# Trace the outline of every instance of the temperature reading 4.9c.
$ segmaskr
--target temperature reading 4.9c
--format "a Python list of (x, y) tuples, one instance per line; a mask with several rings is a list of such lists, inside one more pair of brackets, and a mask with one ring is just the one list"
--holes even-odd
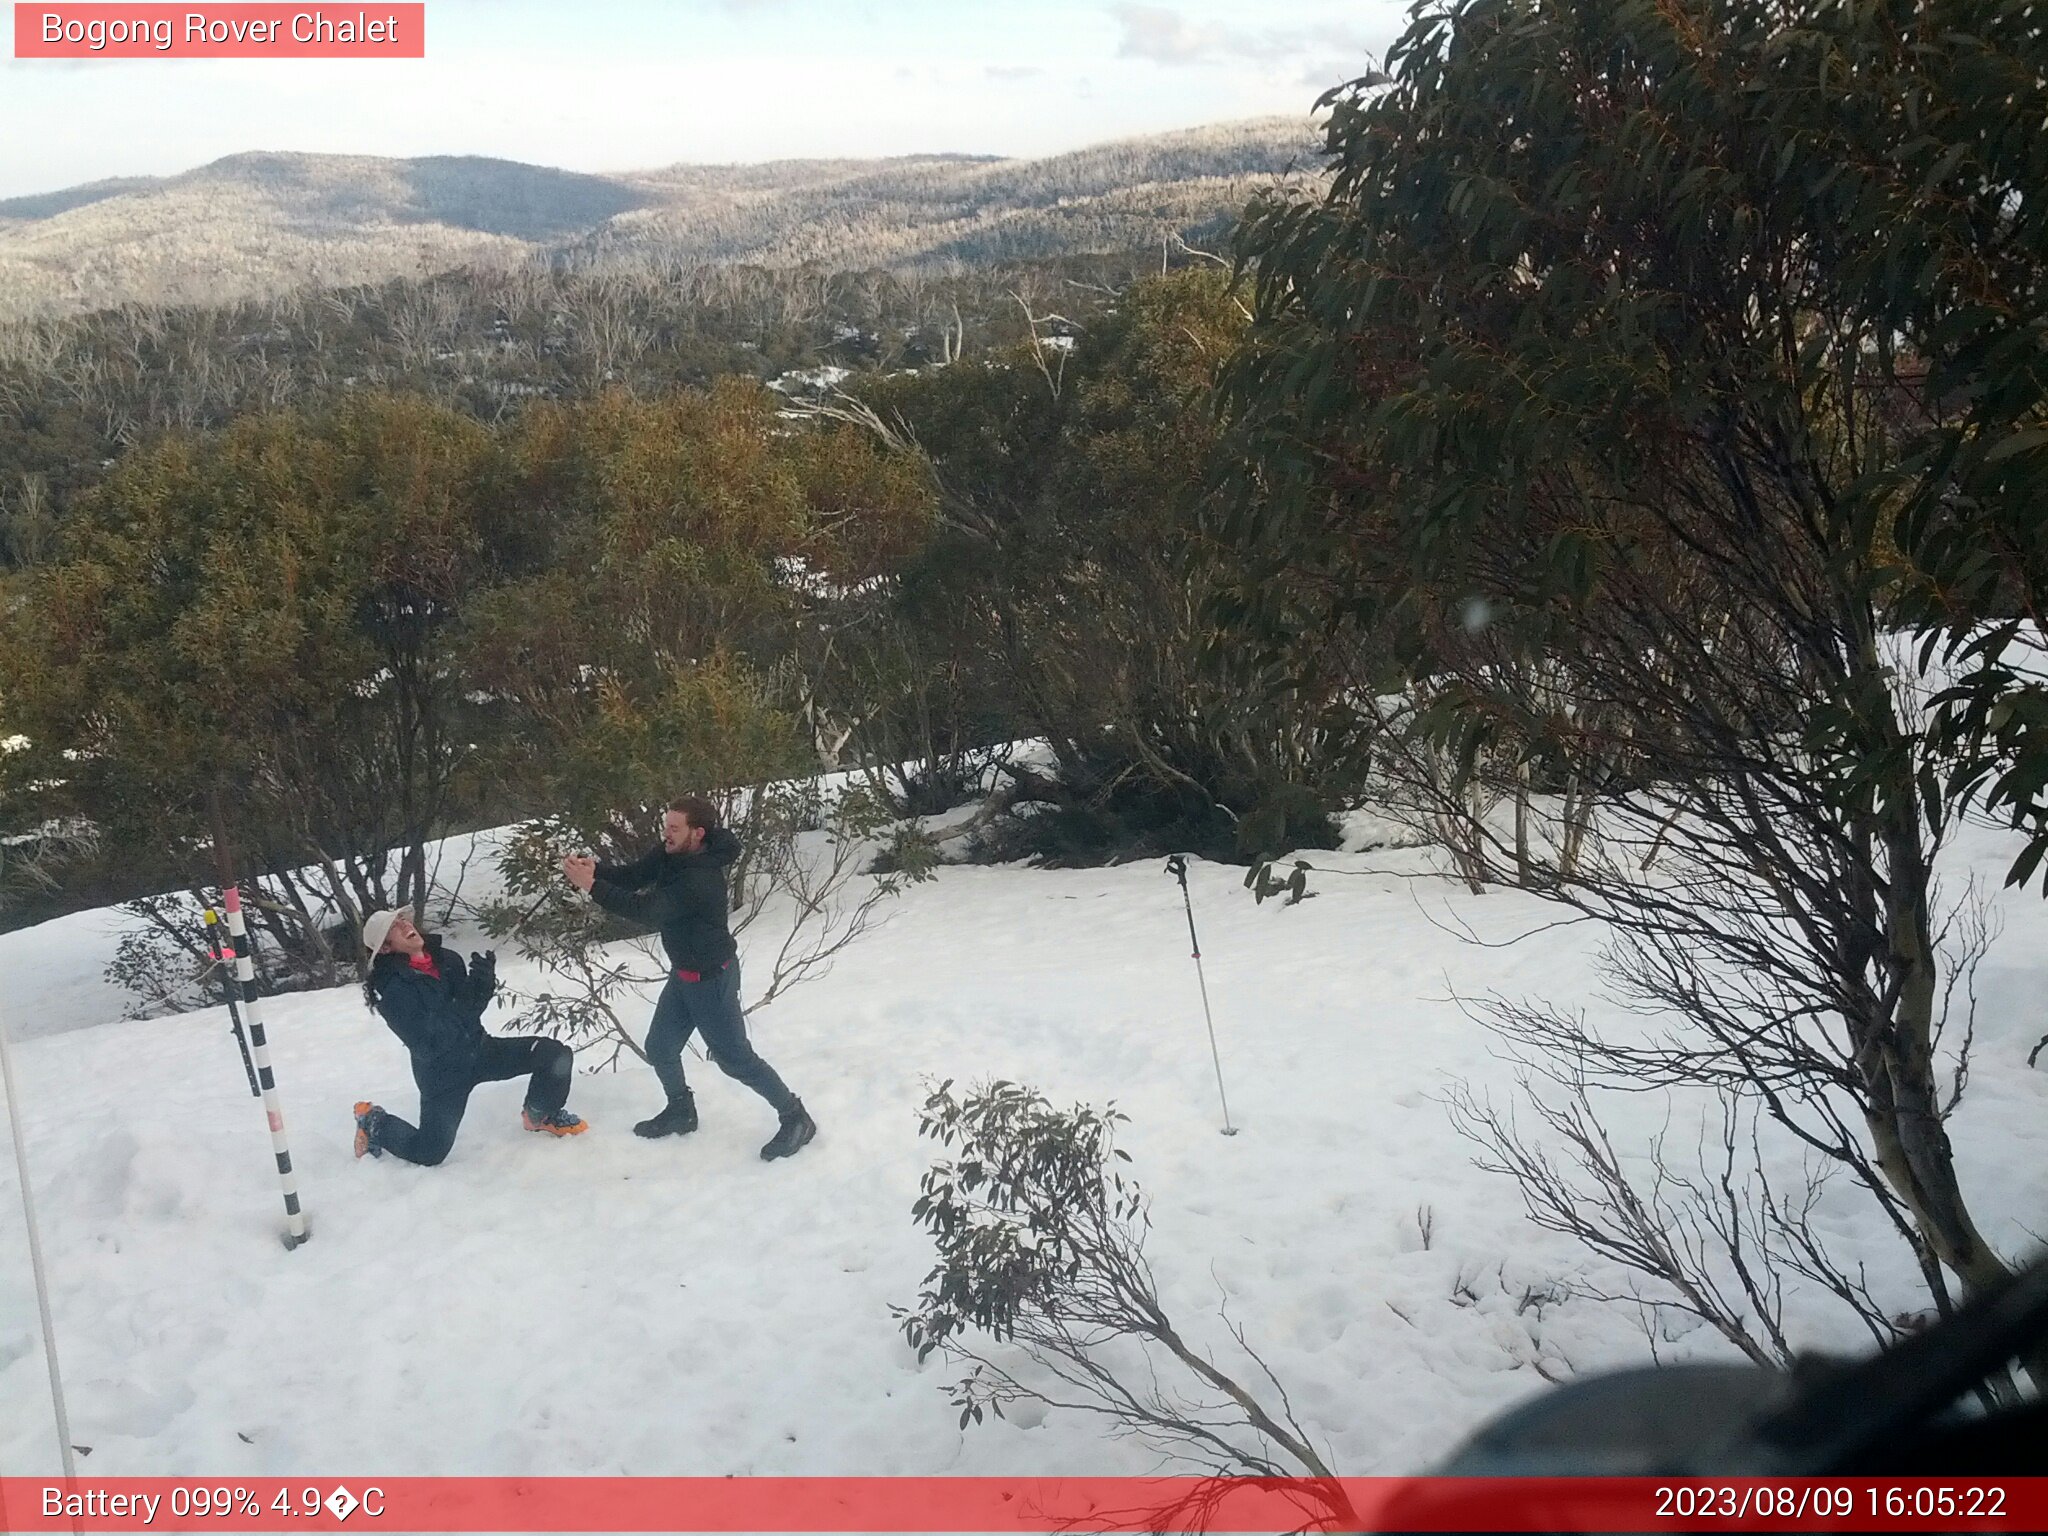
[[(316, 1485), (278, 1487), (266, 1504), (261, 1489), (235, 1485), (174, 1485), (165, 1501), (169, 1514), (178, 1519), (201, 1518), (255, 1517), (265, 1513), (279, 1518), (311, 1518), (327, 1515), (344, 1522), (357, 1511), (374, 1519), (384, 1513), (383, 1491), (377, 1487), (365, 1488), (360, 1496), (340, 1484), (327, 1489)], [(154, 1518), (154, 1511), (146, 1505), (141, 1509), (146, 1521)]]

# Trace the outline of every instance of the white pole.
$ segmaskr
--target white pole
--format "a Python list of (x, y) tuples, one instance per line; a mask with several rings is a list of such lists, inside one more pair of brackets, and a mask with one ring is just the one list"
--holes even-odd
[(1214, 1027), (1200, 955), (1198, 949), (1194, 956), (1212, 1056), (1218, 1086), (1224, 1124), (1221, 1133), (1232, 1137), (1237, 1133), (1230, 1120)]
[(1184, 856), (1174, 855), (1167, 860), (1167, 872), (1176, 877), (1182, 890), (1193, 952), (1215, 1070), (1223, 1116), (1222, 1135), (1235, 1136), (1237, 1132), (1230, 1119), (1210, 1005), (1195, 926), (1187, 878), (1187, 866)]
[(68, 1487), (76, 1478), (75, 1462), (62, 1383), (46, 1275), (32, 1193), (8, 1033), (4, 1020), (0, 1020), (0, 1079), (4, 1079), (4, 1089), (26, 1225), (29, 1253), (35, 1286), (64, 1478)]

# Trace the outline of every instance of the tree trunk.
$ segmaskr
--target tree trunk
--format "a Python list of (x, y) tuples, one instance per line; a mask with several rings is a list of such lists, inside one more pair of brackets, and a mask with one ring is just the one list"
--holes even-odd
[[(1968, 1298), (2007, 1284), (2013, 1272), (1978, 1232), (1964, 1199), (1942, 1113), (1933, 1053), (1938, 1004), (1937, 966), (1928, 901), (1931, 873), (1921, 840), (1918, 799), (1910, 793), (1897, 797), (1883, 814), (1882, 834), (1890, 878), (1884, 892), (1885, 959), (1898, 990), (1888, 1029), (1882, 1020), (1856, 1059), (1866, 1085), (1866, 1119), (1875, 1147), (1877, 1165), (1909, 1211), (1931, 1250), (1960, 1281)], [(2048, 1391), (2048, 1346), (2037, 1346), (2022, 1362), (2038, 1388)]]
[(1985, 1243), (1967, 1212), (1954, 1170), (1953, 1153), (1942, 1119), (1933, 1056), (1938, 990), (1927, 898), (1928, 873), (1911, 802), (1888, 813), (1885, 840), (1891, 876), (1885, 910), (1888, 961), (1897, 979), (1898, 995), (1892, 1028), (1879, 1037), (1866, 1067), (1880, 1166), (1925, 1229), (1938, 1254), (1972, 1294), (2005, 1282), (2012, 1272)]
[(208, 789), (206, 800), (208, 817), (212, 839), (216, 876), (224, 901), (227, 890), (234, 885), (233, 865), (224, 812), (217, 789)]
[(1557, 875), (1559, 885), (1569, 884), (1575, 879), (1584, 839), (1588, 826), (1591, 795), (1585, 791), (1581, 775), (1575, 768), (1567, 780), (1562, 811), (1563, 833)]
[(1515, 778), (1514, 831), (1517, 884), (1526, 889), (1533, 885), (1533, 875), (1529, 845), (1529, 816), (1530, 770), (1526, 759), (1517, 765)]

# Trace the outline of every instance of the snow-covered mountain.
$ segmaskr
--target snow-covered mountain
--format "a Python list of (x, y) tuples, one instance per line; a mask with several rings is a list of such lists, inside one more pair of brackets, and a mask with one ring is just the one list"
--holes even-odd
[(382, 158), (282, 153), (241, 153), (172, 178), (125, 178), (0, 202), (0, 317), (133, 303), (216, 302), (308, 286), (333, 286), (425, 275), (468, 264), (555, 258), (599, 265), (609, 261), (749, 262), (781, 267), (815, 261), (833, 269), (1010, 259), (1077, 252), (1155, 249), (1166, 232), (1208, 239), (1272, 178), (1316, 164), (1317, 133), (1307, 117), (1255, 119), (1118, 141), (1056, 156), (1020, 160), (940, 154), (877, 160), (823, 160), (678, 167), (596, 176), (482, 157)]

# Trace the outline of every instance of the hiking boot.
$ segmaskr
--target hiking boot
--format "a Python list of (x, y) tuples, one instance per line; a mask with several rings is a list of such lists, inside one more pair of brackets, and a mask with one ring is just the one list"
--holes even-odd
[(559, 1137), (580, 1135), (588, 1129), (587, 1123), (579, 1117), (563, 1109), (537, 1115), (530, 1107), (522, 1110), (522, 1125), (528, 1131), (545, 1133)]
[(635, 1134), (644, 1138), (656, 1138), (671, 1135), (687, 1134), (696, 1130), (699, 1123), (693, 1095), (687, 1092), (681, 1098), (671, 1100), (665, 1108), (654, 1116), (634, 1125)]
[(366, 1155), (382, 1157), (383, 1149), (375, 1143), (386, 1112), (369, 1101), (357, 1101), (353, 1107), (356, 1129), (354, 1139), (354, 1155), (359, 1159)]
[(761, 1149), (760, 1155), (764, 1161), (791, 1156), (814, 1138), (818, 1128), (798, 1100), (789, 1110), (781, 1115), (778, 1131)]

